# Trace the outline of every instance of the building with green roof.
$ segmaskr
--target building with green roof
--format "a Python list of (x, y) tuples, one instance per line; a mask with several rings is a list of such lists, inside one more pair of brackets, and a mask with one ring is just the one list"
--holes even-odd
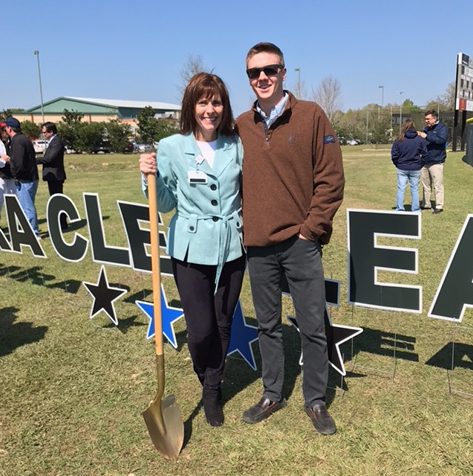
[(135, 127), (138, 114), (146, 107), (149, 106), (153, 108), (156, 118), (170, 118), (179, 119), (181, 106), (169, 103), (150, 101), (123, 100), (91, 98), (71, 97), (63, 96), (44, 103), (42, 107), (39, 105), (31, 108), (21, 113), (15, 113), (15, 115), (20, 121), (29, 120), (38, 124), (43, 122), (43, 116), (45, 121), (60, 122), (65, 110), (77, 112), (84, 115), (83, 120), (87, 122), (97, 122), (113, 120), (118, 120)]

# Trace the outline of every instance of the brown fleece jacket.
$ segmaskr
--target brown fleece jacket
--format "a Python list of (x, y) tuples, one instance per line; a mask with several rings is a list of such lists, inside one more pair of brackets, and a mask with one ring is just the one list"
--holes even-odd
[(312, 102), (298, 100), (289, 92), (289, 99), (284, 112), (266, 132), (263, 120), (255, 108), (241, 115), (237, 120), (237, 131), (242, 140), (244, 149), (243, 172), (243, 204), (244, 242), (246, 246), (265, 246), (280, 243), (299, 233), (311, 240), (318, 240), (322, 244), (328, 243), (332, 232), (332, 220), (343, 200), (344, 178), (341, 150), (335, 133), (329, 121), (321, 108)]

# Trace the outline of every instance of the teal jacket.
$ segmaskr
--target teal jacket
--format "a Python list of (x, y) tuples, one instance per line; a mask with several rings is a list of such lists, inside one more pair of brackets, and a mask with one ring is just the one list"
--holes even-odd
[[(241, 201), (240, 188), (243, 152), (241, 143), (238, 137), (218, 136), (213, 168), (202, 158), (200, 150), (193, 135), (176, 135), (160, 140), (157, 154), (158, 168), (157, 190), (158, 198), (158, 210), (164, 213), (176, 209), (169, 226), (168, 245), (168, 255), (182, 261), (186, 259), (189, 263), (218, 266), (216, 283), (224, 263), (238, 258), (243, 255), (242, 234), (243, 225), (241, 213)], [(206, 183), (192, 183), (196, 170), (202, 174)]]

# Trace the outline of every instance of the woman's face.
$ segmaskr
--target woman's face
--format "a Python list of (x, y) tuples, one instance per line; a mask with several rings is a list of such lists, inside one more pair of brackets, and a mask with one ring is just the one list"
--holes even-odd
[(224, 107), (219, 95), (215, 95), (208, 98), (200, 98), (195, 106), (195, 118), (197, 123), (196, 140), (211, 141), (217, 139), (218, 129), (221, 123)]

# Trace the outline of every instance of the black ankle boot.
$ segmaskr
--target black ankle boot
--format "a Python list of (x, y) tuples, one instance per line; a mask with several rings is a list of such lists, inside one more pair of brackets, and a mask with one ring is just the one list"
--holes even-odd
[(224, 421), (224, 416), (222, 407), (221, 402), (221, 389), (212, 389), (204, 388), (203, 390), (202, 397), (203, 405), (206, 418), (207, 421), (210, 425), (215, 427), (223, 425)]

